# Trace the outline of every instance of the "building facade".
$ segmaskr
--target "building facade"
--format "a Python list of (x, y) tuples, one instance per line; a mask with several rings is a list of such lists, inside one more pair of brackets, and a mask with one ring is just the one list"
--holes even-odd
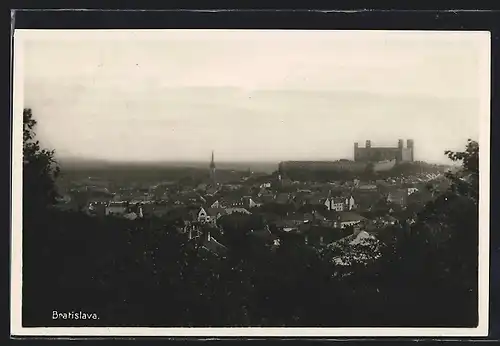
[(410, 139), (407, 140), (406, 147), (404, 147), (404, 141), (399, 138), (397, 147), (372, 147), (370, 140), (366, 140), (365, 147), (359, 147), (359, 143), (354, 143), (354, 160), (357, 162), (375, 162), (395, 160), (397, 162), (414, 162), (414, 141)]

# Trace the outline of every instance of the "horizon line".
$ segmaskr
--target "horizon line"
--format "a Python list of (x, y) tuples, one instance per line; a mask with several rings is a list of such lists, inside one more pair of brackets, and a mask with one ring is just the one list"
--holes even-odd
[[(72, 157), (66, 156), (68, 157), (60, 157), (55, 159), (62, 162), (65, 161), (96, 162), (117, 163), (151, 164), (166, 163), (209, 163), (210, 160), (196, 159), (170, 159), (164, 160), (160, 159), (154, 160), (121, 160), (97, 158), (86, 158)], [(216, 164), (219, 163), (257, 163), (278, 164), (281, 162), (334, 162), (344, 160), (356, 162), (354, 159), (348, 158), (338, 158), (326, 159), (319, 158), (315, 159), (287, 159), (265, 160), (250, 159), (246, 160), (216, 160)], [(409, 162), (420, 162), (441, 164), (448, 165), (453, 165), (453, 162), (448, 164), (444, 162), (447, 160), (415, 160)]]

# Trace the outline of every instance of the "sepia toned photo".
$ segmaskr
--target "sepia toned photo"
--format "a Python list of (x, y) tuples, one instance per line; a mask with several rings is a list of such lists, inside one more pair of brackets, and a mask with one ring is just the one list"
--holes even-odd
[(471, 336), (488, 335), (490, 83), (490, 36), (488, 32), (237, 30), (88, 30), (17, 30), (14, 37), (14, 70), (12, 228), (12, 332), (18, 335), (201, 336)]

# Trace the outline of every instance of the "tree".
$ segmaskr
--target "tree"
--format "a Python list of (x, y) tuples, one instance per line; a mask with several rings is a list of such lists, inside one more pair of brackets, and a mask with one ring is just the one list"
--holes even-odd
[[(34, 130), (37, 123), (33, 117), (31, 109), (24, 109), (23, 114), (23, 231), (23, 315), (34, 313), (33, 309), (29, 310), (31, 306), (37, 306), (37, 301), (42, 301), (46, 298), (39, 292), (48, 292), (49, 290), (44, 291), (45, 284), (51, 281), (50, 276), (57, 272), (57, 268), (49, 254), (53, 248), (51, 242), (58, 237), (52, 238), (49, 229), (53, 230), (54, 224), (45, 223), (52, 218), (49, 212), (49, 207), (55, 203), (57, 195), (55, 184), (55, 180), (59, 173), (59, 169), (54, 158), (54, 152), (41, 148)], [(47, 273), (48, 267), (54, 273)]]
[(57, 192), (55, 184), (55, 180), (59, 174), (59, 168), (55, 159), (53, 150), (42, 149), (39, 142), (36, 138), (35, 128), (37, 123), (33, 117), (31, 109), (24, 109), (23, 114), (23, 207), (25, 213), (36, 212), (42, 212), (48, 207), (52, 205), (56, 202)]
[[(446, 191), (436, 191), (435, 197), (427, 203), (417, 215), (416, 221), (397, 244), (393, 268), (400, 268), (390, 274), (394, 281), (391, 285), (399, 286), (398, 291), (405, 292), (398, 304), (410, 304), (406, 309), (412, 309), (414, 318), (424, 319), (432, 308), (435, 321), (453, 321), (470, 326), (477, 322), (478, 244), (478, 174), (479, 170), (478, 161), (479, 150), (477, 142), (469, 140), (463, 152), (446, 151), (445, 154), (452, 160), (461, 162), (462, 169), (455, 173), (448, 173), (447, 177), (452, 183)], [(397, 292), (392, 295), (397, 296)]]
[(452, 182), (451, 188), (454, 193), (470, 198), (474, 203), (478, 204), (479, 192), (479, 146), (477, 142), (469, 139), (466, 146), (465, 150), (461, 152), (446, 151), (445, 153), (451, 160), (461, 162), (461, 171), (454, 174), (449, 172), (447, 176)]
[(472, 173), (479, 174), (479, 146), (478, 142), (468, 139), (465, 151), (461, 152), (455, 152), (448, 150), (444, 153), (453, 161), (462, 161), (462, 169), (467, 172)]

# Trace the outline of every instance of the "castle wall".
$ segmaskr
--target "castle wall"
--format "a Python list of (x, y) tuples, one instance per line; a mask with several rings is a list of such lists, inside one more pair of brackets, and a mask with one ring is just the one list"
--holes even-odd
[(300, 169), (315, 171), (363, 171), (367, 165), (363, 162), (343, 161), (286, 161), (279, 164), (279, 168), (281, 172), (285, 172), (288, 170), (302, 170)]
[(375, 162), (389, 160), (398, 160), (398, 161), (402, 159), (402, 149), (398, 148), (377, 148), (371, 147), (373, 148), (357, 148), (355, 152), (355, 161), (371, 161)]
[(395, 160), (398, 162), (404, 161), (405, 162), (410, 162), (414, 160), (414, 144), (413, 140), (407, 140), (407, 148), (404, 147), (404, 143), (402, 139), (399, 139), (397, 147), (371, 147), (371, 141), (367, 140), (365, 147), (360, 148), (356, 142), (354, 145), (354, 160), (357, 162), (371, 162), (390, 161)]
[(395, 167), (396, 163), (396, 160), (391, 160), (389, 161), (379, 162), (374, 164), (373, 170), (376, 172), (387, 171)]
[(404, 148), (406, 149), (402, 149), (402, 161), (408, 162), (413, 161), (413, 154), (412, 152), (413, 150), (409, 148)]

